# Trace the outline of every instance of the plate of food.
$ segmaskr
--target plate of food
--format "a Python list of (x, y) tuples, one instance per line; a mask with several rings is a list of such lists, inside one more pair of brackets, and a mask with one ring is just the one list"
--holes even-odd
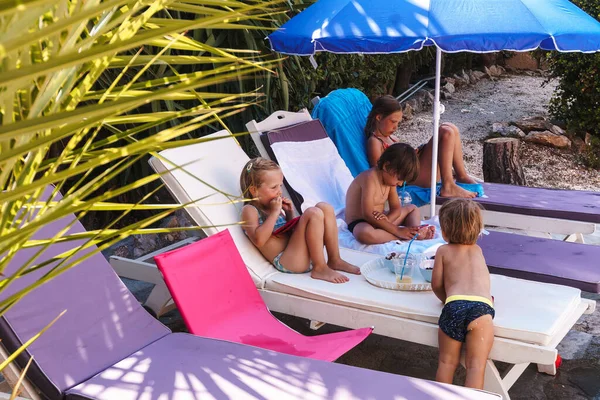
[[(361, 266), (361, 273), (368, 282), (376, 286), (392, 290), (415, 291), (422, 291), (431, 290), (431, 284), (425, 280), (420, 271), (419, 263), (421, 259), (420, 255), (411, 255), (410, 253), (405, 266), (404, 261), (405, 253), (390, 253), (388, 256), (369, 261)], [(404, 266), (404, 271), (401, 270)]]

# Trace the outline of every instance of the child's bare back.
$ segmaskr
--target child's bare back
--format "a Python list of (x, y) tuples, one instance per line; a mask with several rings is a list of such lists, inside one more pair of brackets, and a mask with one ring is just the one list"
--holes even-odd
[(491, 300), (490, 293), (490, 275), (481, 248), (477, 245), (447, 244), (439, 248), (436, 254), (436, 260), (440, 259), (443, 272), (443, 281), (446, 297), (457, 295), (468, 295), (484, 297)]

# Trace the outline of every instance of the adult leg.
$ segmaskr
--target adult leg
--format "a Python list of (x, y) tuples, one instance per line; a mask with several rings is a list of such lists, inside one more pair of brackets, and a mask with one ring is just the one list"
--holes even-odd
[(322, 211), (324, 216), (324, 236), (323, 238), (325, 247), (327, 251), (328, 259), (327, 263), (330, 268), (335, 270), (339, 270), (355, 274), (360, 274), (360, 269), (357, 267), (341, 259), (339, 245), (337, 222), (335, 216), (335, 212), (332, 206), (324, 202), (316, 203), (316, 207)]
[(466, 338), (466, 358), (465, 362), (467, 371), (465, 385), (467, 387), (483, 389), (486, 364), (494, 339), (494, 331), (492, 318), (489, 314), (480, 317), (471, 322), (468, 327), (468, 332)]
[(348, 281), (347, 277), (329, 268), (325, 260), (323, 251), (324, 241), (324, 216), (322, 210), (315, 207), (311, 207), (304, 212), (291, 236), (287, 246), (280, 259), (281, 264), (291, 271), (296, 272), (306, 271), (312, 260), (313, 269), (310, 275), (316, 279), (320, 279), (335, 283), (342, 283)]
[(444, 383), (452, 384), (455, 372), (460, 362), (460, 355), (462, 344), (462, 342), (452, 339), (440, 329), (438, 329), (439, 359), (436, 375), (436, 381)]
[[(442, 197), (453, 197), (472, 198), (476, 196), (476, 193), (468, 191), (460, 187), (454, 182), (453, 171), (453, 164), (456, 145), (455, 141), (460, 141), (460, 139), (453, 129), (447, 125), (443, 124), (440, 128), (439, 133), (438, 156), (438, 173), (437, 177), (441, 177), (441, 181), (442, 185), (440, 193)], [(413, 184), (423, 187), (429, 187), (432, 172), (431, 165), (433, 154), (433, 139), (431, 139), (419, 154), (420, 172), (418, 177)]]

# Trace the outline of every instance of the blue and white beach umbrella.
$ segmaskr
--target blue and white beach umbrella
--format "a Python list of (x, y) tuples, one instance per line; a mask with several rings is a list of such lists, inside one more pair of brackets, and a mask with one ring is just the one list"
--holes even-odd
[[(293, 18), (268, 37), (273, 51), (288, 54), (309, 56), (317, 52), (378, 54), (404, 52), (421, 49), (425, 46), (436, 46), (436, 71), (433, 134), (433, 150), (432, 171), (436, 171), (439, 118), (439, 98), (441, 63), (441, 52), (493, 52), (503, 50), (530, 51), (538, 48), (563, 52), (595, 52), (600, 50), (600, 23), (567, 0), (320, 0)], [(436, 178), (432, 173), (431, 216), (435, 215)]]

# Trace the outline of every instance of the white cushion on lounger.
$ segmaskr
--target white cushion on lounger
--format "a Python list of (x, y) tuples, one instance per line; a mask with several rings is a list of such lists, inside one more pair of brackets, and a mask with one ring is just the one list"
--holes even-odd
[[(491, 275), (492, 293), (495, 298), (496, 315), (494, 321), (496, 336), (541, 345), (547, 345), (555, 333), (563, 325), (565, 320), (581, 302), (580, 290), (563, 286), (529, 281), (497, 275)], [(402, 291), (395, 291), (376, 287), (370, 284), (361, 276), (350, 276), (350, 283), (335, 285), (310, 278), (309, 274), (296, 275), (278, 274), (267, 278), (266, 289), (310, 298), (335, 302), (340, 304), (375, 312), (380, 312), (406, 318), (436, 324), (442, 309), (442, 304), (431, 291), (422, 292)]]
[[(196, 223), (209, 235), (228, 228), (256, 285), (260, 287), (266, 276), (277, 271), (262, 255), (245, 235), (239, 223), (243, 205), (239, 200), (241, 193), (239, 182), (240, 173), (249, 159), (233, 137), (226, 131), (219, 131), (204, 138), (226, 137), (222, 139), (218, 139), (182, 147), (165, 150), (159, 153), (162, 157), (185, 168), (173, 170), (174, 166), (165, 161), (152, 157), (149, 162), (157, 172), (172, 171), (164, 174), (162, 178), (175, 198), (182, 204), (201, 199), (195, 203), (200, 207), (190, 206), (185, 209)], [(217, 189), (230, 195), (230, 198), (207, 185), (211, 185)], [(216, 226), (213, 228), (204, 228), (204, 226)], [(202, 183), (200, 177), (207, 183)]]

